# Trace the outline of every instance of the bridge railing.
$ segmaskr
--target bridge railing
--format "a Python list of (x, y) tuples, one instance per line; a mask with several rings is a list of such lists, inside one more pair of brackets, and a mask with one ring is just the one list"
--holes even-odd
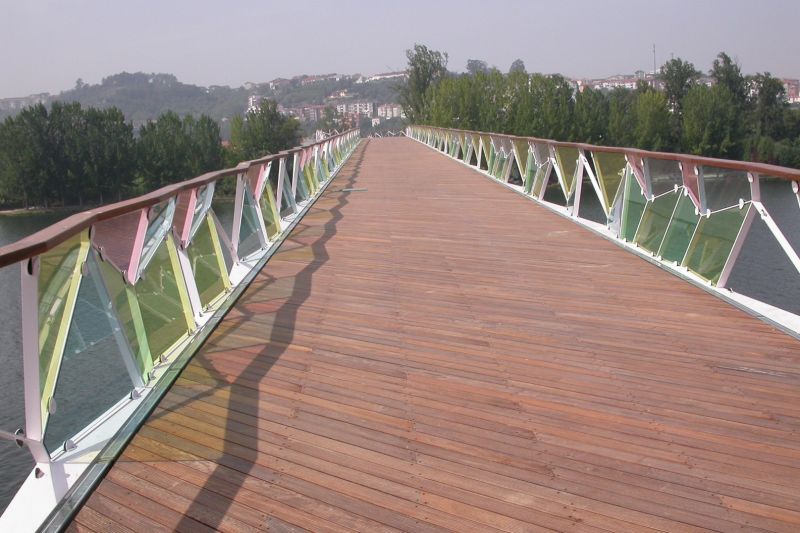
[[(244, 281), (343, 164), (360, 140), (358, 130), (351, 130), (310, 144), (184, 181), (129, 200), (79, 213), (0, 250), (0, 266), (21, 272), (21, 313), (24, 407), (24, 428), (0, 428), (0, 436), (27, 447), (37, 463), (34, 479), (49, 487), (39, 501), (59, 498), (77, 475), (68, 468), (52, 468), (54, 463), (88, 463), (141, 400), (153, 389), (182, 350), (194, 339), (237, 286)], [(25, 512), (23, 501), (15, 510)], [(3, 324), (0, 328), (14, 328), (15, 324)]]
[[(795, 293), (800, 285), (800, 257), (800, 170), (764, 164), (709, 158), (684, 154), (653, 152), (630, 148), (609, 147), (516, 136), (414, 125), (407, 129), (408, 136), (467, 164), (528, 196), (649, 256), (666, 267), (716, 290), (726, 288), (756, 219), (766, 228), (755, 239), (771, 238), (784, 256), (781, 260), (793, 273), (791, 280)], [(761, 189), (766, 185), (780, 187), (781, 209), (770, 209)], [(798, 331), (800, 323), (795, 320), (793, 330)], [(788, 311), (799, 313), (797, 307)]]

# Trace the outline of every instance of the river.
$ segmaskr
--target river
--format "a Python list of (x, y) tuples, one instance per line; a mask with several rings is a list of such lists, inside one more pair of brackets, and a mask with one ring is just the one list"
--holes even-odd
[[(752, 229), (729, 281), (729, 286), (738, 291), (800, 315), (800, 276), (778, 246), (764, 223), (757, 217)], [(11, 432), (24, 425), (21, 345), (20, 340), (19, 265), (14, 265), (0, 269), (0, 382), (0, 429)], [(790, 185), (784, 182), (763, 182), (762, 187), (762, 200), (796, 251), (800, 249), (800, 209), (794, 196), (790, 192)], [(34, 465), (29, 453), (7, 441), (0, 440), (0, 514)], [(11, 243), (71, 214), (68, 210), (44, 213), (27, 213), (11, 215), (0, 215), (0, 245)], [(599, 202), (582, 201), (581, 214), (590, 219), (602, 218)], [(232, 221), (232, 206), (216, 206), (223, 223)]]

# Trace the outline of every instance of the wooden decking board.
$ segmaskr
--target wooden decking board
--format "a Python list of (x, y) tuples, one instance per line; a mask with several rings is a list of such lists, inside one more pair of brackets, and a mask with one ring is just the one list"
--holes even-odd
[[(413, 531), (797, 531), (800, 516), (800, 342), (429, 149), (405, 138), (364, 142), (331, 187), (302, 220), (193, 359), (72, 523), (70, 531), (142, 530)], [(361, 192), (336, 192), (343, 187), (366, 188)]]

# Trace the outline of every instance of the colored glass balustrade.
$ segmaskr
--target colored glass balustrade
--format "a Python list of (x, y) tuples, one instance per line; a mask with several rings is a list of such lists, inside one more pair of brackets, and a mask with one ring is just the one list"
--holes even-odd
[[(755, 195), (759, 181), (758, 169), (736, 168), (694, 156), (656, 154), (630, 149), (607, 149), (585, 145), (579, 147), (553, 141), (416, 126), (407, 129), (408, 136), (437, 148), (444, 139), (468, 144), (479, 157), (465, 157), (464, 161), (495, 179), (514, 185), (520, 185), (523, 192), (582, 222), (594, 222), (605, 226), (610, 236), (633, 244), (674, 268), (680, 268), (713, 285), (725, 283), (750, 225), (748, 221), (755, 203), (770, 232), (795, 268), (800, 272), (800, 259), (793, 247), (794, 232), (785, 236)], [(800, 177), (797, 172), (786, 169), (795, 181), (793, 192), (800, 206)]]

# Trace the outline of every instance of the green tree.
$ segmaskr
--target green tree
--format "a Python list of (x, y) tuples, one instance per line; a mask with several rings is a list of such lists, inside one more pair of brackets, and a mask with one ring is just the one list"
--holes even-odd
[(406, 115), (411, 123), (426, 123), (430, 120), (429, 99), (431, 90), (447, 73), (447, 64), (448, 58), (447, 54), (432, 50), (423, 45), (415, 44), (413, 49), (406, 51), (408, 62), (408, 76), (403, 84), (397, 87), (399, 101), (403, 108)]
[(231, 136), (232, 155), (239, 160), (252, 160), (299, 145), (301, 140), (301, 131), (300, 124), (295, 118), (284, 115), (277, 110), (277, 103), (273, 100), (263, 98), (258, 109), (247, 113), (244, 117), (238, 116), (233, 118)]
[(84, 194), (90, 193), (102, 203), (108, 199), (120, 200), (133, 191), (133, 176), (135, 168), (135, 149), (132, 125), (125, 122), (125, 117), (118, 108), (98, 109), (89, 107), (85, 112), (84, 149), (81, 168), (88, 186)]
[(657, 91), (647, 91), (637, 95), (633, 109), (635, 118), (634, 143), (637, 147), (649, 150), (662, 151), (669, 150), (672, 144), (670, 138), (671, 131), (669, 122), (670, 116), (669, 105), (664, 93)]
[(575, 97), (572, 139), (576, 141), (597, 144), (603, 144), (607, 143), (609, 121), (610, 117), (609, 110), (609, 101), (601, 91), (587, 87), (582, 92), (578, 92)]
[(788, 106), (785, 88), (782, 82), (766, 72), (754, 75), (751, 81), (753, 92), (751, 107), (752, 111), (751, 122), (754, 134), (758, 137), (766, 136), (776, 139), (780, 138), (783, 132), (783, 115)]
[(511, 64), (509, 70), (509, 74), (516, 73), (516, 72), (527, 73), (525, 65), (522, 59), (515, 59)]
[(630, 146), (634, 144), (635, 117), (634, 112), (634, 106), (637, 96), (635, 92), (631, 90), (623, 88), (615, 88), (608, 95), (609, 104), (608, 133), (608, 144), (614, 146)]
[(474, 59), (468, 59), (466, 66), (466, 72), (470, 75), (474, 76), (479, 73), (485, 73), (489, 72), (489, 68), (486, 61)]
[(138, 142), (136, 144), (138, 184), (146, 191), (153, 190), (168, 184), (185, 180), (206, 172), (219, 169), (222, 165), (222, 156), (219, 137), (219, 129), (215, 122), (208, 117), (202, 116), (198, 119), (188, 116), (182, 119), (175, 112), (167, 112), (151, 123), (147, 124), (140, 129)]
[(663, 88), (670, 108), (675, 114), (680, 115), (682, 108), (682, 102), (691, 87), (695, 85), (701, 74), (692, 63), (683, 60), (679, 58), (675, 58), (668, 61), (662, 66), (659, 78), (663, 84)]
[(744, 108), (747, 100), (747, 80), (742, 74), (740, 66), (735, 62), (724, 52), (720, 52), (712, 65), (709, 75), (714, 81), (716, 85), (726, 87), (733, 97), (735, 102)]
[(741, 156), (741, 131), (738, 105), (735, 97), (725, 85), (718, 84), (711, 88), (701, 85), (693, 87), (684, 98), (683, 131), (682, 145), (684, 150), (690, 153), (714, 157), (737, 158)]

